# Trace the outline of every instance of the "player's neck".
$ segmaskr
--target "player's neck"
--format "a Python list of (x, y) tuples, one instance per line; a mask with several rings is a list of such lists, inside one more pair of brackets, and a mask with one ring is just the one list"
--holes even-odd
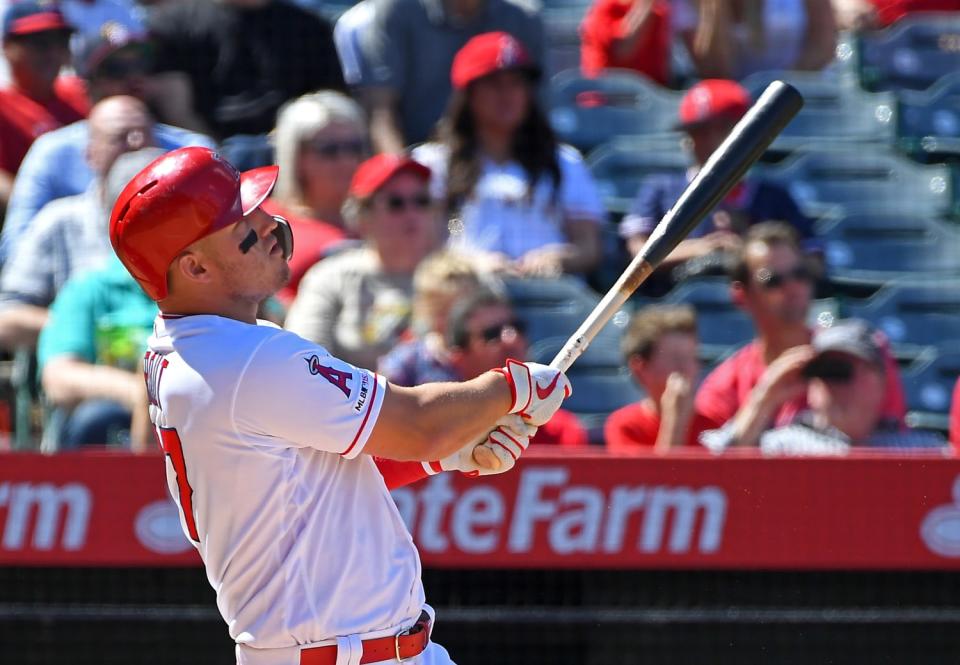
[(203, 299), (197, 300), (189, 300), (171, 297), (159, 303), (161, 313), (169, 315), (210, 315), (223, 317), (255, 325), (257, 320), (257, 304), (233, 299), (228, 300), (224, 299), (217, 302), (208, 302)]

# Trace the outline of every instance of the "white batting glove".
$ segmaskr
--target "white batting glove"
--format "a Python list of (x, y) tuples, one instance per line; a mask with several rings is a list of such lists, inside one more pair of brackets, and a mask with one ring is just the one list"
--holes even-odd
[(504, 375), (510, 387), (513, 402), (509, 413), (518, 413), (527, 423), (538, 427), (546, 423), (560, 407), (564, 399), (572, 395), (572, 387), (568, 378), (559, 370), (542, 364), (530, 362), (523, 363), (509, 358), (505, 367), (494, 370)]
[[(511, 469), (519, 457), (528, 447), (530, 439), (536, 434), (537, 428), (526, 423), (518, 415), (507, 415), (497, 421), (497, 427), (481, 439), (473, 441), (452, 454), (438, 461), (422, 463), (430, 476), (443, 471), (459, 471), (469, 476), (493, 475), (503, 473)], [(499, 460), (499, 467), (494, 470), (477, 464), (474, 453), (476, 448), (485, 448)]]

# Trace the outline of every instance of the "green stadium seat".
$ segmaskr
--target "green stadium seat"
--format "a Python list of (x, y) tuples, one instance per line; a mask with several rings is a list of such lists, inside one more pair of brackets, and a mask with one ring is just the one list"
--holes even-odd
[(861, 83), (865, 89), (874, 90), (926, 89), (942, 76), (957, 71), (960, 46), (960, 11), (942, 14), (918, 13), (904, 18), (884, 30), (876, 31), (863, 31), (855, 38), (855, 49)]
[(886, 334), (894, 344), (936, 345), (950, 339), (960, 339), (960, 280), (894, 281), (885, 285), (869, 298), (858, 300), (849, 300), (843, 306), (844, 316), (866, 319)]
[(595, 78), (584, 77), (578, 69), (559, 72), (549, 81), (550, 122), (560, 139), (573, 145), (583, 151), (589, 151), (613, 138), (622, 136), (670, 133), (677, 117), (681, 94), (663, 88), (633, 71), (612, 69)]
[(748, 76), (741, 82), (756, 100), (770, 82), (782, 80), (794, 86), (804, 96), (804, 105), (800, 112), (783, 130), (772, 146), (774, 153), (790, 152), (813, 142), (871, 142), (893, 144), (896, 136), (896, 99), (892, 93), (869, 93), (836, 78), (829, 78), (818, 73), (783, 71), (763, 71)]
[(593, 151), (587, 157), (587, 164), (598, 186), (608, 211), (622, 215), (628, 212), (643, 179), (649, 175), (670, 172), (683, 172), (690, 164), (690, 158), (680, 150), (679, 143), (672, 143), (671, 149), (664, 146), (664, 150), (650, 150), (648, 141), (632, 137), (620, 137), (612, 140)]
[(889, 151), (860, 145), (847, 150), (835, 149), (803, 150), (774, 166), (763, 165), (759, 168), (765, 176), (787, 187), (798, 204), (811, 216), (849, 212), (877, 212), (932, 217), (955, 215), (956, 177), (948, 165), (919, 164)]
[(941, 78), (936, 84), (926, 91), (903, 91), (899, 94), (898, 131), (900, 147), (906, 152), (923, 161), (941, 161), (945, 159), (960, 157), (960, 55), (957, 62), (958, 70)]
[(838, 219), (825, 219), (818, 225), (817, 234), (823, 239), (825, 260), (829, 274), (833, 277), (855, 278), (863, 282), (873, 281), (879, 284), (894, 278), (919, 273), (960, 275), (960, 232), (954, 226), (939, 220), (905, 215), (859, 213), (848, 215)]

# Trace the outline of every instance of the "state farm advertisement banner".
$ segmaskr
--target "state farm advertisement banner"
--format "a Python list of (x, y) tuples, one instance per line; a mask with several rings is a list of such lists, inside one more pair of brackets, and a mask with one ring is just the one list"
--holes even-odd
[[(960, 460), (925, 457), (872, 457), (837, 459), (764, 459), (756, 457), (685, 456), (673, 458), (530, 454), (512, 473), (475, 480), (445, 473), (394, 492), (395, 500), (419, 547), (425, 565), (441, 567), (709, 568), (829, 569), (960, 569)], [(167, 494), (162, 458), (95, 453), (52, 456), (9, 454), (0, 457), (0, 565), (114, 566), (197, 565), (199, 558), (182, 533), (178, 510)]]

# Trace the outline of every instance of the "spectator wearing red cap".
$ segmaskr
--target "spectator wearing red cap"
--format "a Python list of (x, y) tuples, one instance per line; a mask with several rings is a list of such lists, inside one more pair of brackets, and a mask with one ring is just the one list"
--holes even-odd
[(767, 70), (820, 70), (833, 60), (837, 33), (831, 0), (672, 0), (672, 29), (684, 42), (700, 77), (740, 79), (753, 72)]
[(41, 134), (83, 118), (89, 110), (89, 104), (81, 81), (74, 77), (60, 77), (60, 70), (70, 62), (69, 40), (72, 29), (55, 4), (25, 0), (9, 7), (3, 19), (3, 53), (10, 67), (11, 85), (0, 90), (0, 211), (4, 210), (9, 197), (12, 180), (31, 143)]
[[(779, 185), (757, 176), (748, 176), (714, 209), (664, 261), (661, 269), (645, 287), (648, 293), (656, 294), (670, 288), (677, 279), (693, 274), (708, 272), (722, 272), (726, 255), (739, 249), (742, 234), (753, 224), (765, 220), (781, 220), (790, 223), (803, 238), (807, 249), (817, 249), (812, 222), (800, 210), (787, 190)], [(692, 86), (681, 100), (677, 128), (687, 135), (685, 142), (694, 163), (685, 174), (667, 173), (650, 176), (643, 182), (630, 211), (621, 222), (620, 232), (632, 254), (637, 253), (662, 217), (672, 206), (702, 165), (723, 141), (750, 106), (751, 100), (745, 89), (736, 82), (722, 79), (709, 79)]]
[(580, 27), (581, 43), (581, 69), (586, 76), (597, 76), (606, 68), (632, 69), (663, 85), (669, 84), (671, 40), (669, 20), (670, 6), (666, 0), (597, 0), (587, 12)]
[(362, 66), (358, 87), (370, 114), (373, 145), (377, 151), (400, 152), (407, 146), (427, 141), (444, 112), (452, 93), (450, 69), (456, 53), (471, 39), (477, 35), (493, 31), (507, 32), (521, 42), (536, 64), (542, 64), (545, 44), (543, 26), (537, 5), (523, 0), (376, 0), (372, 24), (363, 28), (360, 40)]
[(331, 353), (360, 366), (375, 367), (380, 356), (390, 350), (408, 328), (413, 294), (413, 275), (417, 266), (437, 245), (437, 219), (428, 188), (431, 170), (407, 157), (380, 153), (362, 163), (354, 173), (344, 211), (347, 226), (365, 242), (362, 247), (342, 252), (323, 260), (308, 271), (301, 282), (285, 323), (286, 328), (325, 347)]
[(537, 100), (535, 84), (540, 72), (518, 40), (501, 31), (475, 36), (457, 53), (450, 75), (455, 92), (438, 133), (439, 141), (418, 147), (412, 154), (433, 169), (432, 191), (435, 198), (444, 201), (448, 217), (456, 221), (450, 225), (449, 245), (481, 258), (485, 267), (526, 276), (556, 276), (562, 273), (583, 273), (593, 269), (600, 257), (599, 231), (605, 213), (596, 188), (578, 152), (570, 146), (559, 145)]

